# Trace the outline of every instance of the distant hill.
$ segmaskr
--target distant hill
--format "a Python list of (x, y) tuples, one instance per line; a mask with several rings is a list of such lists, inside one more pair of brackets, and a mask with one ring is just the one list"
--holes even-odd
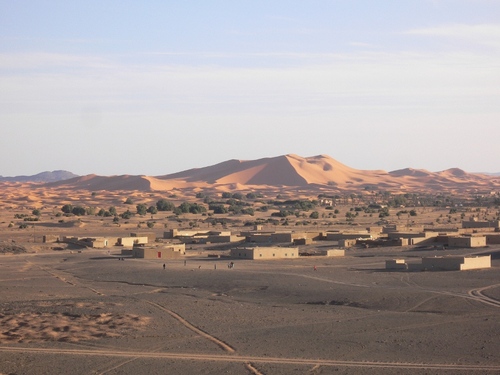
[(292, 154), (254, 160), (230, 160), (210, 166), (192, 169), (172, 174), (157, 176), (134, 176), (126, 175), (110, 177), (91, 175), (50, 183), (48, 187), (64, 186), (68, 188), (83, 189), (92, 191), (105, 190), (168, 191), (174, 189), (217, 189), (228, 190), (294, 188), (328, 191), (356, 191), (370, 189), (404, 192), (417, 191), (477, 191), (500, 190), (500, 177), (469, 173), (458, 168), (452, 168), (444, 171), (432, 172), (426, 170), (408, 168), (390, 172), (382, 170), (360, 170), (349, 167), (326, 155), (303, 157)]
[(57, 170), (55, 171), (50, 171), (42, 172), (38, 174), (29, 176), (22, 176), (6, 177), (0, 176), (0, 182), (50, 182), (66, 180), (79, 176), (68, 171), (62, 170)]

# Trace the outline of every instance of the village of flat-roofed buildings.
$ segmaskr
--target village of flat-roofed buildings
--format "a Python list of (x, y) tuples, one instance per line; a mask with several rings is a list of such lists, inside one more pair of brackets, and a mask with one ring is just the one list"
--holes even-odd
[[(475, 218), (462, 221), (461, 227), (436, 230), (419, 225), (388, 225), (368, 227), (362, 230), (316, 231), (282, 231), (264, 230), (262, 226), (256, 225), (250, 230), (234, 233), (228, 230), (221, 231), (188, 229), (171, 229), (164, 232), (162, 237), (158, 237), (154, 232), (135, 232), (123, 237), (76, 237), (49, 235), (42, 237), (45, 243), (67, 243), (84, 248), (107, 249), (118, 248), (120, 257), (151, 259), (174, 259), (187, 256), (193, 245), (208, 245), (204, 248), (210, 257), (253, 260), (288, 259), (297, 259), (304, 256), (327, 257), (340, 257), (348, 255), (349, 249), (369, 249), (386, 247), (448, 249), (477, 249), (500, 243), (500, 221), (481, 221)], [(387, 259), (385, 269), (390, 270), (405, 270), (409, 271), (464, 270), (491, 267), (491, 256), (471, 254), (457, 256), (451, 255), (443, 256), (425, 257), (419, 262), (409, 262), (404, 259)]]

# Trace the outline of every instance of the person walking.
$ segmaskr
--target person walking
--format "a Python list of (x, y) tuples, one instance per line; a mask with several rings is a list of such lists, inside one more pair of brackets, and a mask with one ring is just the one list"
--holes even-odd
[(166, 266), (165, 262), (163, 265), (163, 269), (165, 270)]

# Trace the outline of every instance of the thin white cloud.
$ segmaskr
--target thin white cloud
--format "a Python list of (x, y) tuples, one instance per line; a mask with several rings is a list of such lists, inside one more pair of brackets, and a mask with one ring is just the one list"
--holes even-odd
[[(141, 61), (133, 65), (110, 59), (54, 54), (0, 55), (0, 67), (11, 67), (0, 74), (0, 101), (4, 103), (2, 110), (7, 113), (33, 112), (64, 113), (79, 111), (79, 107), (99, 105), (105, 112), (141, 113), (161, 111), (182, 114), (195, 109), (200, 116), (215, 114), (257, 114), (308, 113), (330, 113), (336, 110), (352, 111), (364, 108), (371, 110), (375, 108), (394, 111), (419, 107), (443, 112), (466, 108), (470, 111), (479, 113), (483, 111), (498, 113), (500, 98), (500, 60), (493, 56), (460, 53), (433, 55), (410, 53), (374, 53), (365, 52), (339, 55), (310, 55), (308, 59), (299, 64), (295, 62), (285, 66), (249, 67), (214, 65), (182, 66)], [(53, 69), (62, 66), (69, 69)]]
[(59, 53), (37, 52), (39, 53), (0, 53), (0, 69), (18, 70), (27, 69), (70, 68), (78, 68), (85, 67), (86, 69), (91, 68), (102, 68), (111, 66), (109, 61), (104, 58), (95, 56), (75, 55)]
[(491, 45), (500, 47), (500, 24), (479, 24), (475, 25), (459, 24), (452, 24), (450, 25), (445, 25), (433, 27), (416, 29), (409, 30), (405, 32), (406, 34), (427, 36), (434, 37), (440, 37), (461, 39), (466, 40), (480, 44)]

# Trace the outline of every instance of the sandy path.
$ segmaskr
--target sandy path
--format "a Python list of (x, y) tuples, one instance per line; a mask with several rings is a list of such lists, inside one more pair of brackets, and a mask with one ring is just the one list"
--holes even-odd
[[(122, 361), (117, 364), (113, 364), (112, 367), (108, 367), (107, 369), (99, 371), (97, 375), (104, 375), (110, 372), (118, 369), (140, 358), (136, 356), (136, 357), (128, 359), (124, 361)], [(148, 351), (153, 352), (159, 352), (161, 348), (161, 346), (159, 346), (154, 349), (151, 349)]]
[[(93, 288), (76, 282), (74, 277), (72, 276), (68, 276), (67, 274), (64, 276), (53, 271), (55, 270), (51, 269), (47, 268), (49, 267), (38, 265), (36, 265), (28, 261), (25, 262), (31, 267), (36, 267), (50, 275), (55, 278), (63, 282), (76, 287), (80, 287), (85, 288), (96, 294), (100, 296), (104, 296), (104, 293), (102, 293)], [(60, 270), (59, 273), (61, 272)]]
[(230, 355), (201, 354), (181, 353), (159, 353), (126, 351), (104, 350), (57, 349), (18, 347), (8, 347), (0, 346), (0, 351), (14, 353), (51, 354), (77, 356), (89, 356), (112, 357), (135, 358), (158, 359), (189, 360), (200, 361), (237, 362), (246, 364), (255, 363), (282, 364), (287, 365), (292, 364), (301, 365), (370, 368), (424, 369), (435, 370), (478, 371), (487, 371), (496, 372), (500, 371), (500, 365), (489, 366), (481, 365), (467, 365), (436, 363), (414, 363), (392, 362), (356, 361), (331, 360), (308, 358), (285, 358)]
[(219, 339), (211, 335), (195, 326), (186, 320), (178, 314), (154, 302), (143, 300), (151, 305), (156, 307), (166, 312), (181, 323), (182, 325), (219, 346), (223, 350), (230, 353), (234, 353), (236, 350), (226, 343)]
[(488, 289), (500, 286), (500, 284), (495, 284), (493, 285), (492, 285), (477, 289), (473, 289), (468, 291), (468, 295), (473, 299), (489, 305), (492, 306), (496, 307), (500, 307), (500, 301), (497, 300), (493, 298), (487, 296), (483, 294), (483, 290), (484, 291)]

